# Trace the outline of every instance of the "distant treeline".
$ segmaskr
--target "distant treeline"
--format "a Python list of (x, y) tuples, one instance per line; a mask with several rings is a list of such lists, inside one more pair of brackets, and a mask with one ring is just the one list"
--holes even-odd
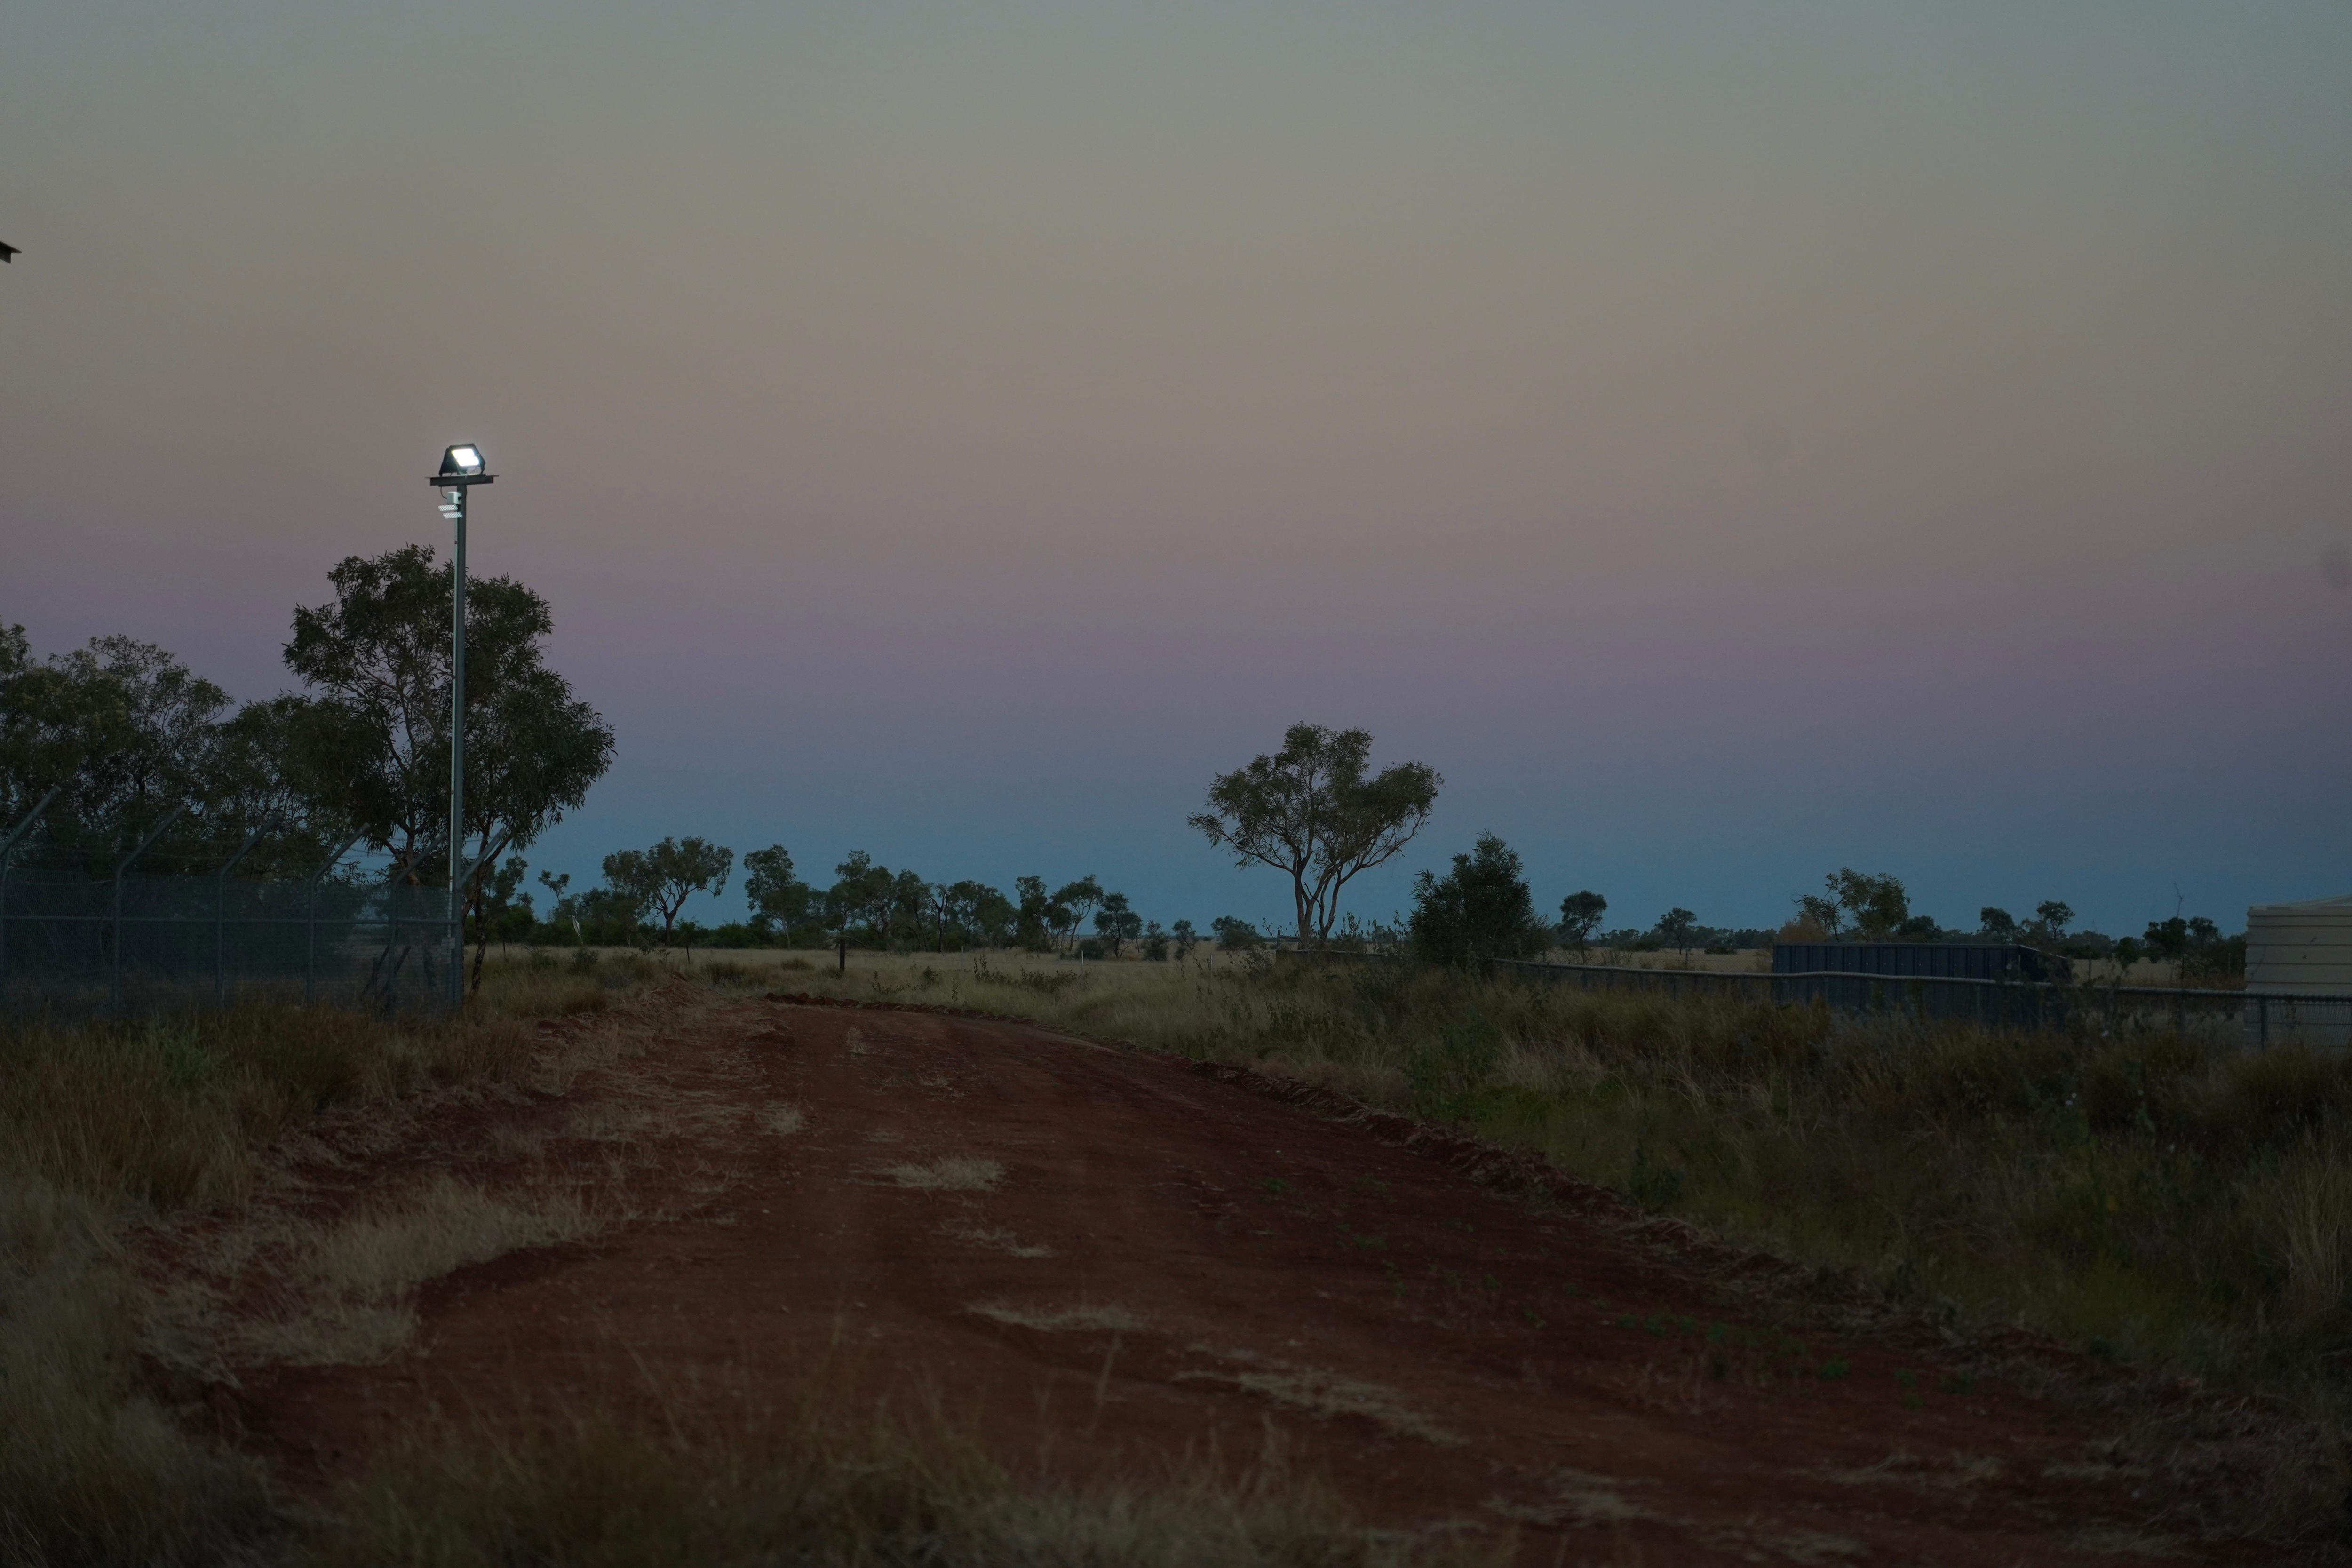
[[(295, 609), (283, 659), (300, 689), (241, 705), (160, 647), (115, 636), (47, 659), (35, 657), (23, 628), (0, 623), (0, 832), (16, 829), (18, 855), (78, 856), (106, 867), (137, 846), (150, 870), (200, 871), (232, 853), (245, 875), (305, 875), (355, 843), (387, 855), (394, 879), (429, 886), (448, 880), (449, 578), (428, 550), (413, 546), (335, 565), (329, 602)], [(741, 857), (744, 918), (706, 929), (680, 917), (689, 899), (723, 891), (737, 866), (733, 850), (689, 837), (605, 857), (602, 886), (572, 891), (569, 878), (540, 874), (541, 909), (521, 852), (583, 800), (613, 760), (613, 732), (543, 660), (553, 618), (544, 600), (510, 579), (488, 577), (469, 587), (464, 900), (473, 937), (549, 944), (855, 945), (901, 950), (1016, 947), (1079, 956), (1181, 958), (1204, 941), (1244, 950), (1275, 938), (1240, 917), (1160, 925), (1090, 874), (1050, 889), (1043, 877), (1018, 877), (1010, 892), (976, 880), (936, 881), (852, 853), (822, 889), (802, 879), (782, 844)], [(1407, 946), (1441, 962), (1592, 949), (1729, 952), (1781, 941), (2018, 942), (2074, 958), (2172, 962), (2184, 977), (2242, 973), (2245, 941), (2201, 916), (2155, 920), (2136, 938), (2075, 929), (2068, 904), (2046, 899), (2022, 918), (1991, 906), (1958, 929), (1914, 910), (1901, 879), (1840, 868), (1779, 928), (1711, 926), (1677, 905), (1648, 925), (1602, 929), (1609, 900), (1583, 889), (1539, 918), (1518, 855), (1486, 833), (1444, 874), (1422, 872), (1402, 929), (1364, 924), (1338, 908), (1349, 879), (1396, 857), (1431, 818), (1442, 777), (1417, 761), (1370, 770), (1369, 732), (1294, 724), (1278, 751), (1215, 778), (1192, 825), (1240, 867), (1277, 869), (1291, 881), (1296, 925), (1282, 940), (1335, 946)]]
[(832, 883), (822, 889), (799, 876), (790, 850), (778, 844), (741, 856), (745, 919), (708, 927), (680, 918), (683, 906), (697, 895), (723, 896), (737, 861), (733, 849), (690, 836), (604, 857), (603, 885), (574, 893), (568, 875), (538, 874), (547, 908), (523, 888), (528, 864), (514, 856), (486, 879), (483, 919), (490, 940), (550, 945), (694, 945), (734, 948), (852, 946), (900, 952), (1016, 948), (1082, 958), (1136, 956), (1153, 961), (1186, 958), (1206, 939), (1230, 950), (1255, 947), (1265, 940), (1250, 922), (1230, 916), (1213, 921), (1208, 939), (1187, 919), (1163, 925), (1137, 912), (1125, 892), (1107, 889), (1091, 874), (1051, 889), (1042, 876), (1017, 877), (1011, 893), (977, 880), (933, 881), (910, 869), (891, 870), (861, 849), (836, 865)]
[(2109, 960), (2126, 965), (2147, 958), (2171, 963), (2183, 981), (2224, 982), (2245, 972), (2245, 937), (2224, 934), (2210, 918), (2178, 916), (2148, 923), (2143, 936), (2117, 938), (2074, 927), (2074, 911), (2062, 900), (2043, 900), (2025, 921), (1997, 906), (1981, 908), (1974, 928), (1955, 929), (1911, 910), (1908, 891), (1900, 878), (1843, 868), (1824, 877), (1824, 892), (1797, 897), (1795, 917), (1777, 929), (1712, 927), (1686, 909), (1673, 907), (1650, 926), (1601, 930), (1608, 901), (1599, 893), (1582, 889), (1562, 900), (1557, 922), (1538, 916), (1520, 858), (1493, 834), (1484, 834), (1467, 855), (1456, 855), (1445, 876), (1425, 871), (1417, 879), (1406, 941), (1426, 957), (1454, 963), (1478, 958), (1529, 958), (1550, 949), (1727, 953), (1788, 942), (2015, 942), (2068, 957)]

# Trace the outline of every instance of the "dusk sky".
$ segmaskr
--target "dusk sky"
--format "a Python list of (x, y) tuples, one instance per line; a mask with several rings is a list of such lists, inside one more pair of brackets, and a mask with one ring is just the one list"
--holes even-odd
[(1948, 924), (2058, 897), (2104, 930), (2352, 889), (2352, 5), (1347, 4), (177, 5), (14, 0), (0, 21), (0, 613), (49, 653), (116, 631), (162, 643), (243, 698), (279, 690), (289, 618), (341, 556), (447, 539), (425, 479), (446, 442), (478, 439), (501, 479), (477, 499), (470, 560), (552, 601), (555, 662), (618, 731), (614, 771), (530, 858), (588, 883), (606, 850), (694, 832), (745, 850), (781, 840), (819, 884), (853, 847), (936, 879), (1099, 876), (1154, 919), (1286, 913), (1278, 879), (1238, 872), (1182, 825), (1210, 783), (1302, 719), (1371, 729), (1378, 760), (1423, 759), (1447, 778), (1431, 830), (1349, 902), (1368, 918), (1403, 908), (1411, 878), (1493, 828), (1525, 854), (1541, 906), (1589, 886), (1629, 925), (1683, 904), (1709, 924), (1776, 924), (1837, 865), (1896, 873)]

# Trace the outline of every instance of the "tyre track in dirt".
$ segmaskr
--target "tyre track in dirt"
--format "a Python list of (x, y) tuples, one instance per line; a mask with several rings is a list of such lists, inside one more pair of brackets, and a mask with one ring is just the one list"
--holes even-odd
[[(680, 1005), (648, 1022), (662, 1044), (584, 1076), (568, 1093), (572, 1126), (614, 1119), (653, 1127), (625, 1176), (637, 1221), (589, 1242), (516, 1253), (446, 1276), (419, 1295), (420, 1340), (378, 1366), (241, 1369), (238, 1414), (248, 1439), (304, 1486), (351, 1471), (383, 1437), (430, 1416), (595, 1400), (645, 1410), (785, 1405), (814, 1379), (835, 1399), (936, 1405), (1022, 1475), (1143, 1480), (1209, 1451), (1248, 1462), (1271, 1437), (1378, 1523), (1424, 1531), (1454, 1521), (1518, 1531), (1524, 1562), (2030, 1563), (2265, 1560), (2250, 1549), (2203, 1545), (2165, 1522), (2172, 1498), (2109, 1457), (2098, 1432), (2046, 1400), (1953, 1379), (1918, 1343), (1855, 1329), (1852, 1313), (1800, 1318), (1738, 1284), (1743, 1261), (1559, 1173), (1297, 1086), (978, 1018), (765, 999)], [(556, 1163), (597, 1156), (529, 1103)]]

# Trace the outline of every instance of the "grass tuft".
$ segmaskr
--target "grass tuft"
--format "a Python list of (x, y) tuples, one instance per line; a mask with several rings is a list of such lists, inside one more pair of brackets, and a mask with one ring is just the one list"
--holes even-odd
[(602, 1410), (523, 1426), (422, 1435), (343, 1493), (314, 1547), (319, 1561), (342, 1568), (429, 1563), (440, 1568), (487, 1568), (511, 1563), (859, 1565), (1070, 1563), (1093, 1568), (1271, 1568), (1309, 1564), (1373, 1568), (1502, 1563), (1498, 1549), (1453, 1541), (1428, 1547), (1357, 1525), (1326, 1490), (1288, 1475), (1278, 1458), (1236, 1479), (1200, 1468), (1144, 1490), (1022, 1485), (971, 1442), (935, 1424), (915, 1430), (883, 1420), (847, 1429), (804, 1412), (779, 1422), (634, 1423)]
[(1115, 1304), (1082, 1305), (1060, 1309), (1028, 1307), (1001, 1301), (974, 1303), (967, 1310), (997, 1322), (1043, 1332), (1059, 1332), (1079, 1331), (1115, 1332), (1138, 1332), (1148, 1327), (1144, 1320), (1131, 1310)]
[(237, 1556), (277, 1528), (259, 1476), (249, 1464), (195, 1436), (142, 1387), (139, 1355), (158, 1307), (121, 1266), (127, 1230), (160, 1215), (238, 1205), (252, 1193), (262, 1148), (320, 1112), (440, 1085), (511, 1078), (530, 1057), (531, 1033), (500, 1006), (485, 1006), (467, 1022), (413, 1025), (324, 1009), (249, 1005), (211, 1014), (68, 1026), (36, 1021), (0, 1027), (0, 1561), (68, 1563), (212, 1562)]
[(951, 1156), (923, 1163), (901, 1164), (887, 1168), (883, 1173), (901, 1187), (919, 1190), (986, 1192), (993, 1190), (1003, 1179), (1005, 1168), (998, 1162), (988, 1158)]

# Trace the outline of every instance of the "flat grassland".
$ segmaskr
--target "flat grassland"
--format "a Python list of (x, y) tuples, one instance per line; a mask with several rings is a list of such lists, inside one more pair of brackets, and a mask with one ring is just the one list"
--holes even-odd
[[(318, 1013), (246, 1013), (115, 1031), (18, 1032), (0, 1046), (0, 1555), (29, 1561), (204, 1561), (239, 1552), (352, 1562), (1199, 1563), (2263, 1560), (2340, 1537), (2344, 1474), (2327, 1348), (2339, 1341), (2352, 1183), (2337, 1183), (2343, 1064), (2294, 1047), (2242, 1058), (2169, 1037), (2108, 1042), (1874, 1031), (1805, 1014), (1486, 986), (1450, 976), (854, 953), (846, 975), (795, 954), (508, 963), (465, 1024), (409, 1033)], [(1026, 1017), (1042, 1030), (920, 1009)]]

